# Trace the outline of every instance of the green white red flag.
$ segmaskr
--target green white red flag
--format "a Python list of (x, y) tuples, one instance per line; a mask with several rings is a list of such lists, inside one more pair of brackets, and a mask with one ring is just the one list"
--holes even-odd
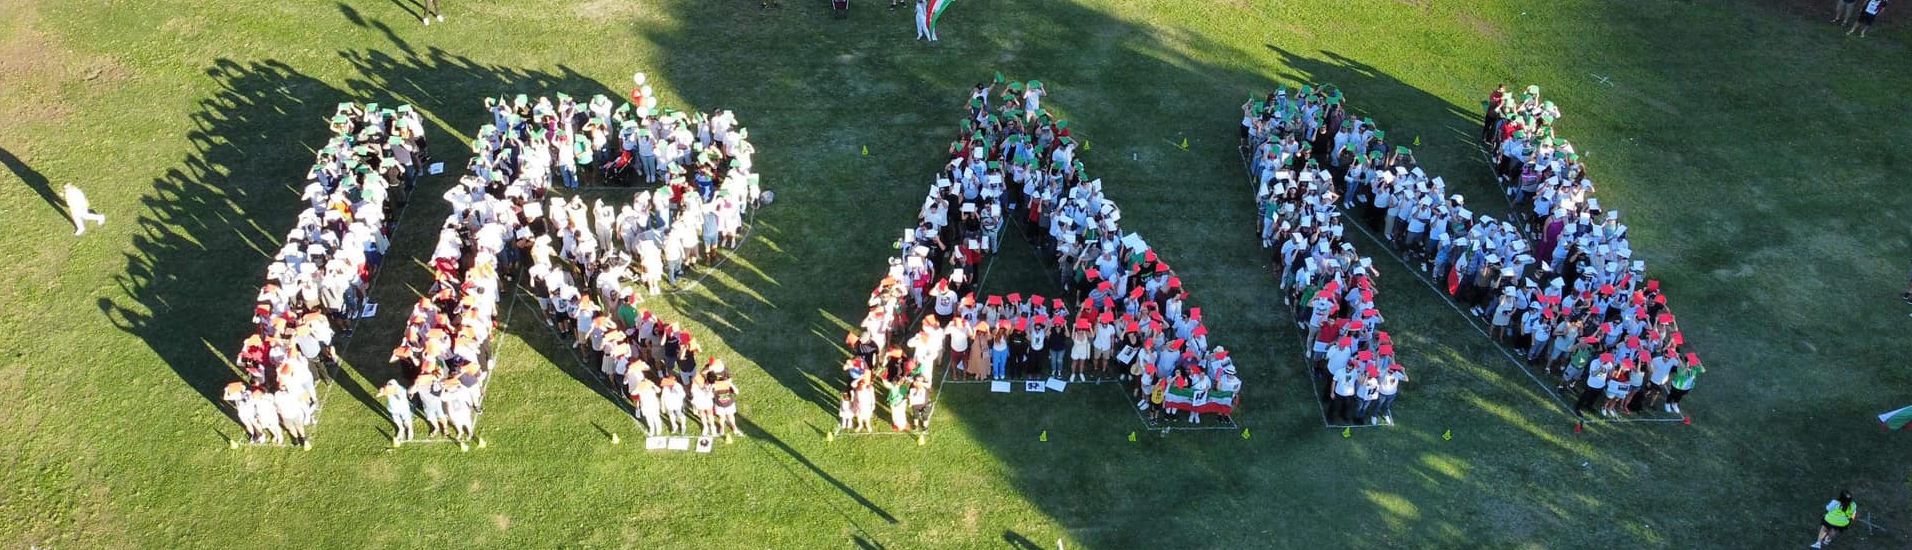
[(1171, 386), (1164, 395), (1164, 407), (1171, 410), (1218, 414), (1232, 414), (1233, 402), (1236, 392), (1218, 391), (1198, 392), (1191, 388), (1180, 388)]
[(933, 37), (935, 35), (938, 21), (946, 8), (954, 0), (928, 0), (925, 12), (926, 25)]

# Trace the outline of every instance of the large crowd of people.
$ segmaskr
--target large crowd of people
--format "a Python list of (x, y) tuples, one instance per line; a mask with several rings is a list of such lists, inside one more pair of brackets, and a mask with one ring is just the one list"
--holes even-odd
[(1560, 381), (1558, 391), (1580, 395), (1576, 410), (1616, 417), (1656, 408), (1673, 413), (1703, 367), (1694, 353), (1683, 353), (1684, 340), (1657, 281), (1643, 277), (1644, 262), (1635, 261), (1617, 212), (1601, 210), (1572, 146), (1553, 137), (1550, 124), (1559, 112), (1532, 87), (1518, 99), (1497, 93), (1483, 135), (1500, 152), (1498, 172), (1509, 178), (1516, 215), (1506, 221), (1471, 211), (1464, 196), (1448, 192), (1444, 181), (1419, 169), (1409, 148), (1390, 142), (1374, 122), (1347, 114), (1339, 90), (1303, 88), (1297, 94), (1282, 90), (1244, 105), (1244, 141), (1263, 135), (1253, 146), (1263, 182), (1282, 170), (1327, 172), (1331, 199), (1348, 211), (1360, 210), (1359, 222), (1397, 249), (1406, 262), (1444, 282), (1447, 291), (1488, 325), (1490, 336)]
[[(952, 379), (1106, 381), (1123, 382), (1151, 417), (1164, 420), (1185, 413), (1187, 422), (1199, 423), (1203, 413), (1231, 416), (1241, 384), (1228, 350), (1209, 344), (1199, 308), (1187, 306), (1188, 295), (1174, 271), (1138, 236), (1120, 231), (1121, 210), (1103, 194), (1101, 180), (1088, 177), (1066, 120), (1056, 119), (1040, 106), (1046, 92), (1039, 81), (979, 84), (972, 89), (945, 164), (934, 178), (914, 226), (904, 230), (884, 277), (869, 297), (867, 313), (847, 341), (853, 355), (843, 365), (849, 381), (841, 405), (844, 429), (869, 432), (880, 388), (895, 430), (925, 429), (934, 371), (941, 366)], [(1038, 249), (1061, 289), (1061, 296), (979, 295), (981, 277), (1011, 224)]]
[(1679, 404), (1705, 369), (1696, 354), (1683, 351), (1684, 339), (1657, 280), (1644, 279), (1644, 262), (1633, 259), (1627, 230), (1618, 210), (1602, 209), (1593, 194), (1595, 187), (1575, 146), (1555, 133), (1554, 122), (1562, 116), (1557, 105), (1542, 98), (1540, 86), (1530, 85), (1516, 96), (1500, 85), (1489, 95), (1483, 133), (1486, 146), (1495, 153), (1496, 177), (1504, 186), (1517, 229), (1537, 241), (1538, 248), (1562, 276), (1558, 281), (1571, 281), (1579, 299), (1551, 305), (1572, 313), (1595, 339), (1579, 350), (1569, 349), (1568, 373), (1584, 373), (1586, 379), (1574, 381), (1584, 391), (1577, 408), (1598, 408), (1610, 417), (1648, 409), (1657, 398), (1663, 412), (1680, 413)]
[(225, 387), (223, 399), (232, 406), (251, 443), (293, 444), (311, 448), (307, 430), (316, 419), (318, 404), (316, 388), (337, 364), (337, 339), (350, 334), (367, 296), (368, 287), (389, 245), (392, 213), (403, 200), (392, 201), (392, 189), (401, 187), (407, 197), (428, 158), (421, 117), (407, 105), (385, 110), (374, 104), (342, 103), (330, 120), (331, 136), (308, 173), (301, 197), (307, 204), (268, 267), (252, 313), (253, 328), (233, 360), (243, 377)]
[(1303, 340), (1313, 376), (1330, 381), (1322, 396), (1328, 421), (1352, 424), (1393, 424), (1393, 405), (1408, 374), (1396, 357), (1390, 334), (1381, 327), (1386, 321), (1377, 308), (1375, 280), (1379, 275), (1370, 257), (1359, 255), (1345, 232), (1345, 224), (1362, 222), (1344, 219), (1347, 172), (1361, 170), (1353, 159), (1386, 161), (1385, 144), (1351, 144), (1354, 139), (1338, 138), (1334, 145), (1342, 157), (1338, 162), (1316, 157), (1313, 140), (1300, 139), (1320, 131), (1341, 99), (1332, 93), (1319, 105), (1293, 102), (1280, 92), (1265, 99), (1252, 99), (1243, 106), (1242, 144), (1251, 153), (1248, 166), (1256, 186), (1259, 238), (1274, 257), (1275, 274), (1293, 322), (1306, 336)]
[[(443, 196), (453, 205), (431, 260), (435, 283), (413, 309), (403, 340), (391, 357), (401, 376), (387, 384), (388, 406), (400, 433), (395, 444), (409, 438), (412, 408), (423, 410), (432, 432), (463, 441), (472, 438), (472, 414), (479, 411), (492, 364), (493, 331), (503, 284), (518, 285), (532, 293), (548, 323), (580, 353), (587, 367), (625, 397), (651, 435), (685, 431), (687, 401), (708, 435), (735, 434), (738, 386), (719, 359), (697, 360), (702, 347), (682, 326), (662, 320), (637, 304), (676, 282), (686, 268), (715, 260), (721, 249), (738, 246), (746, 216), (766, 198), (751, 168), (751, 147), (729, 111), (699, 114), (657, 109), (640, 72), (632, 103), (613, 110), (602, 96), (582, 105), (561, 94), (557, 98), (517, 96), (506, 109), (487, 99), (495, 119), (474, 138), (471, 172)], [(657, 187), (636, 191), (626, 205), (550, 194), (554, 183), (573, 185), (576, 167), (620, 154), (609, 142), (592, 153), (584, 134), (617, 127), (623, 149)], [(635, 154), (648, 136), (657, 136), (651, 151), (662, 155)]]

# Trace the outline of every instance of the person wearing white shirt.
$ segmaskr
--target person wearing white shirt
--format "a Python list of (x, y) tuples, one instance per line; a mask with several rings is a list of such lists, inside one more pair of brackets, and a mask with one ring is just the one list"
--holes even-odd
[(74, 235), (78, 236), (83, 234), (86, 228), (86, 222), (91, 221), (96, 223), (103, 227), (106, 222), (105, 215), (90, 210), (90, 202), (82, 190), (71, 184), (64, 184), (63, 191), (67, 210), (76, 228)]

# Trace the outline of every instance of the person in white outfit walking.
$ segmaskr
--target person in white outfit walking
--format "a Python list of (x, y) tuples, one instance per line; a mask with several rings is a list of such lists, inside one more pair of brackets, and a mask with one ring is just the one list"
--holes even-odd
[(85, 222), (92, 221), (104, 226), (106, 219), (104, 215), (91, 211), (89, 201), (83, 191), (71, 184), (66, 184), (63, 188), (67, 209), (76, 228), (74, 235), (82, 235), (86, 228)]
[(918, 40), (929, 39), (933, 39), (928, 26), (927, 0), (917, 0), (914, 5), (914, 19), (916, 24)]

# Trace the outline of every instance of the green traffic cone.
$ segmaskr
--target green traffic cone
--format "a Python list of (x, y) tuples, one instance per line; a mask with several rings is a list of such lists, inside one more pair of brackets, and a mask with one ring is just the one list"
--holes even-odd
[(1451, 429), (1445, 431), (1442, 437), (1444, 441), (1451, 441), (1453, 437)]
[(1092, 149), (1092, 143), (1086, 139), (1084, 142), (1083, 149), (1086, 151)]
[(1250, 430), (1245, 428), (1244, 429), (1241, 435), (1241, 439), (1247, 440), (1251, 438)]
[(1047, 434), (1046, 429), (1039, 434), (1039, 442), (1046, 442), (1049, 440)]
[(1421, 140), (1419, 136), (1417, 135), (1413, 141), (1413, 145), (1417, 147), (1421, 145)]
[(1351, 427), (1344, 427), (1342, 433), (1342, 437), (1347, 438), (1351, 438)]
[(864, 157), (869, 155), (869, 151), (867, 147), (867, 145), (861, 147), (861, 153)]
[(1133, 442), (1139, 441), (1138, 440), (1136, 432), (1132, 431), (1128, 434), (1128, 441)]
[(1188, 139), (1184, 138), (1180, 144), (1180, 148), (1186, 151), (1189, 147)]

